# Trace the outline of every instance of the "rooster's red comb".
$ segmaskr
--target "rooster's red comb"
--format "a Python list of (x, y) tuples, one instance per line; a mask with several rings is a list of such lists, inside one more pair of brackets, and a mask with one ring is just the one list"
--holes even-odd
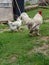
[(38, 12), (41, 16), (42, 14), (42, 10), (39, 10)]

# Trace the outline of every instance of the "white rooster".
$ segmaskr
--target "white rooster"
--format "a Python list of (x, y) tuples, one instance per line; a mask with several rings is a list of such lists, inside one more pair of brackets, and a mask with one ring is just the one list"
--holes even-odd
[(32, 18), (31, 18), (26, 14), (28, 13), (23, 12), (20, 17), (22, 17), (22, 18), (25, 22), (27, 25), (29, 29), (31, 34), (32, 34), (33, 30), (37, 32), (37, 35), (39, 35), (39, 26), (42, 24), (43, 20), (42, 15), (42, 11), (41, 10)]
[(17, 21), (11, 22), (12, 21), (8, 21), (8, 24), (10, 28), (12, 31), (16, 31), (16, 29), (19, 30), (21, 25), (22, 25), (22, 21), (18, 16)]
[(33, 31), (35, 31), (36, 35), (40, 35), (39, 33), (39, 29), (40, 25), (43, 23), (42, 11), (40, 9), (37, 14), (33, 17), (33, 22), (34, 20), (33, 24), (34, 23), (30, 31), (31, 34)]
[(24, 13), (21, 13), (20, 18), (22, 18), (25, 22), (27, 25), (32, 23), (32, 19), (30, 18), (26, 12), (22, 12)]

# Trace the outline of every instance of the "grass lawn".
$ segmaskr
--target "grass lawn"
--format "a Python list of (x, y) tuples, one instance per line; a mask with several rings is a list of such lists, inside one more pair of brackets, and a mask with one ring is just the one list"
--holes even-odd
[(40, 10), (42, 10), (42, 13), (43, 19), (49, 19), (49, 9), (37, 8), (38, 9), (34, 9), (32, 10), (27, 12), (30, 17), (33, 18), (36, 13)]
[[(40, 30), (41, 36), (36, 36), (30, 37), (29, 34), (29, 30), (25, 30), (25, 29), (21, 32), (15, 32), (5, 31), (4, 33), (0, 33), (0, 65), (49, 65), (49, 46), (48, 48), (49, 44), (49, 22), (45, 22), (41, 25)], [(33, 17), (36, 12), (38, 9), (37, 10), (33, 10), (28, 12), (28, 13), (30, 16), (31, 17)], [(44, 15), (43, 16), (44, 19), (46, 19), (48, 14), (44, 14), (44, 13), (47, 13), (48, 12), (49, 14), (49, 11), (45, 9), (43, 10), (42, 8), (43, 12)], [(0, 24), (0, 28), (1, 30), (1, 26)], [(38, 49), (37, 51), (35, 50)], [(32, 14), (33, 12), (33, 16)], [(30, 14), (31, 12), (31, 15)], [(5, 27), (6, 29), (6, 26)], [(44, 45), (45, 44), (47, 45)], [(43, 49), (40, 49), (41, 48)]]

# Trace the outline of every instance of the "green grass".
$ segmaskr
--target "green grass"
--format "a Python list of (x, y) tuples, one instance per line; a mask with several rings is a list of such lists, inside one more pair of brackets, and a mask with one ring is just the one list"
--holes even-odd
[(37, 8), (35, 9), (34, 9), (30, 11), (27, 12), (30, 17), (33, 18), (38, 11), (41, 10), (42, 10), (42, 13), (43, 19), (49, 19), (49, 9)]
[[(0, 65), (49, 65), (49, 56), (45, 56), (45, 55), (39, 52), (35, 53), (28, 54), (28, 52), (34, 48), (35, 46), (35, 48), (40, 47), (44, 44), (42, 43), (45, 43), (49, 44), (49, 40), (48, 39), (46, 43), (42, 38), (41, 40), (41, 38), (44, 36), (49, 36), (49, 22), (44, 23), (46, 22), (44, 22), (41, 26), (40, 29), (41, 37), (39, 36), (40, 37), (36, 36), (30, 37), (29, 34), (29, 30), (24, 30), (21, 32), (15, 32), (5, 31), (4, 33), (0, 33)], [(34, 15), (38, 10), (37, 8), (37, 10), (33, 10), (28, 12), (28, 13), (30, 16), (31, 17), (35, 16)], [(46, 18), (47, 20), (47, 17), (48, 13), (47, 15), (45, 14), (44, 13), (46, 12), (47, 13), (48, 12), (49, 13), (49, 11), (45, 9), (44, 10), (42, 9), (43, 10), (43, 14), (44, 14), (43, 17), (45, 19)], [(0, 29), (3, 29), (7, 27), (6, 25), (4, 26), (0, 25)], [(16, 57), (15, 61), (12, 60), (13, 57)], [(33, 16), (32, 14), (33, 13)]]
[(0, 29), (4, 29), (8, 28), (8, 25), (2, 24), (0, 24)]
[[(2, 62), (0, 62), (0, 64), (1, 65), (19, 65), (17, 64), (22, 65), (49, 65), (48, 60), (49, 62), (49, 58), (48, 58), (42, 54), (41, 53), (37, 53), (29, 55), (28, 56), (27, 52), (30, 52), (28, 51), (34, 48), (35, 45), (35, 47), (42, 46), (45, 41), (40, 39), (40, 36), (39, 38), (36, 36), (31, 37), (27, 34), (30, 34), (28, 32), (30, 31), (26, 30), (21, 31), (23, 32), (13, 33), (15, 32), (11, 33), (10, 31), (8, 32), (0, 33), (0, 61), (1, 61), (2, 58)], [(40, 28), (40, 32), (42, 36), (47, 36), (48, 35), (49, 37), (49, 32), (48, 34), (49, 30), (48, 31), (49, 27), (49, 23), (43, 23)], [(18, 55), (18, 56), (15, 62), (11, 63), (10, 63), (6, 60), (9, 58), (13, 55), (15, 54)], [(46, 32), (45, 30), (46, 28)], [(48, 57), (49, 57), (49, 56), (48, 55)], [(45, 58), (46, 58), (46, 59), (45, 60)]]
[(31, 3), (27, 2), (26, 1), (25, 6), (29, 6), (30, 4)]
[(42, 35), (47, 36), (45, 35), (49, 36), (49, 23), (47, 22), (43, 23), (44, 24), (40, 27), (40, 31)]

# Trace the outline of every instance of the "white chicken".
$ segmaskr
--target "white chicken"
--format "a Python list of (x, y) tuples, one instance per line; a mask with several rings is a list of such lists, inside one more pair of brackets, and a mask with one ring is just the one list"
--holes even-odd
[(39, 33), (39, 28), (40, 26), (43, 22), (42, 11), (40, 10), (33, 18), (33, 22), (34, 20), (33, 25), (30, 31), (31, 34), (33, 31), (37, 31), (35, 32), (37, 35), (41, 35)]
[(39, 28), (43, 21), (42, 15), (42, 11), (41, 10), (32, 18), (31, 18), (26, 14), (28, 13), (23, 12), (20, 17), (22, 17), (22, 18), (25, 22), (27, 25), (29, 29), (31, 34), (32, 34), (33, 30), (36, 30), (37, 31), (37, 35), (39, 35)]
[(16, 29), (19, 30), (21, 25), (22, 25), (22, 21), (18, 16), (17, 21), (11, 22), (12, 21), (8, 21), (8, 24), (10, 28), (12, 31), (16, 31)]
[(24, 13), (21, 13), (20, 18), (22, 18), (27, 25), (33, 23), (31, 18), (30, 18), (26, 12), (22, 12)]

